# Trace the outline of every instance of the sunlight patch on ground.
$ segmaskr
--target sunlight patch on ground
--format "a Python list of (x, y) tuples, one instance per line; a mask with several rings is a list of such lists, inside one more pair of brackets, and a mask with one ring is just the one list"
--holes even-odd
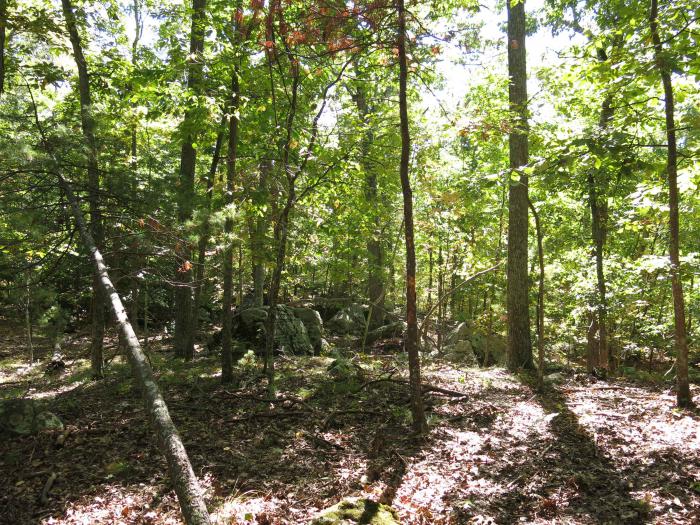
[(150, 502), (156, 494), (156, 488), (141, 483), (138, 487), (126, 487), (116, 484), (103, 487), (99, 495), (86, 496), (75, 502), (68, 503), (64, 513), (59, 519), (52, 516), (43, 519), (41, 523), (47, 525), (59, 525), (117, 524), (138, 523), (145, 524), (157, 522), (161, 525), (171, 525), (180, 524), (178, 509), (173, 502), (172, 515), (162, 513), (162, 508), (157, 512), (150, 509)]

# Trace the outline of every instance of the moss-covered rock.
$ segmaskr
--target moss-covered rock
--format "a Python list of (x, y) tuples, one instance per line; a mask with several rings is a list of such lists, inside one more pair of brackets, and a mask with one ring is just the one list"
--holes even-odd
[(348, 335), (346, 334), (360, 335), (364, 333), (366, 322), (365, 314), (368, 309), (364, 306), (359, 304), (353, 303), (343, 309), (333, 316), (326, 324), (328, 330), (339, 335)]
[(402, 321), (398, 321), (377, 328), (367, 333), (366, 344), (370, 345), (377, 341), (382, 339), (397, 338), (402, 337), (407, 327), (406, 323)]
[(291, 308), (291, 309), (296, 317), (301, 321), (306, 329), (309, 339), (314, 349), (316, 355), (320, 354), (323, 349), (324, 343), (323, 322), (319, 312), (311, 308), (301, 307)]
[(0, 401), (0, 430), (11, 434), (20, 435), (30, 435), (44, 430), (55, 429), (59, 430), (63, 429), (63, 423), (56, 415), (40, 408), (34, 400), (30, 399), (14, 399)]
[[(290, 307), (283, 305), (277, 305), (277, 320), (275, 334), (275, 346), (277, 350), (295, 354), (312, 354), (314, 350), (303, 322), (296, 316)], [(264, 348), (265, 336), (266, 332), (265, 325), (267, 318), (268, 306), (245, 309), (235, 318), (234, 329), (235, 336), (250, 342), (261, 352)]]
[(400, 525), (398, 515), (394, 509), (389, 506), (366, 499), (349, 498), (344, 500), (333, 506), (320, 512), (312, 521), (310, 525)]

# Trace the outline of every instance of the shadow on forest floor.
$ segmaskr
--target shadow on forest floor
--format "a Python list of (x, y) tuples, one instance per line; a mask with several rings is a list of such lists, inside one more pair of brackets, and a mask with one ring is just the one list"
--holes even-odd
[[(405, 361), (394, 356), (356, 356), (342, 373), (329, 371), (330, 358), (279, 358), (279, 396), (271, 403), (255, 371), (241, 367), (237, 388), (219, 385), (217, 355), (200, 355), (192, 364), (173, 361), (160, 342), (153, 347), (152, 359), (172, 413), (216, 517), (221, 523), (308, 523), (313, 514), (347, 496), (367, 497), (393, 504), (405, 524), (515, 523), (522, 518), (527, 523), (691, 523), (700, 516), (700, 472), (698, 422), (694, 416), (672, 410), (672, 396), (654, 387), (612, 382), (587, 385), (574, 378), (541, 396), (501, 369), (463, 369), (438, 361), (426, 361), (425, 376), (427, 383), (466, 393), (466, 397), (425, 395), (431, 432), (421, 443), (408, 434), (410, 416), (406, 384), (376, 379), (405, 375)], [(48, 379), (34, 375), (30, 396), (52, 399), (51, 406), (71, 431), (62, 447), (56, 444), (56, 433), (0, 441), (1, 470), (12, 474), (0, 477), (0, 523), (114, 523), (170, 523), (179, 521), (177, 503), (167, 481), (165, 464), (156, 447), (138, 395), (120, 358), (114, 360), (104, 381), (86, 381), (84, 344), (72, 346), (76, 359), (61, 377)], [(39, 503), (42, 486), (53, 471), (58, 474), (47, 504)], [(0, 383), (4, 398), (30, 386), (23, 375), (18, 384)]]

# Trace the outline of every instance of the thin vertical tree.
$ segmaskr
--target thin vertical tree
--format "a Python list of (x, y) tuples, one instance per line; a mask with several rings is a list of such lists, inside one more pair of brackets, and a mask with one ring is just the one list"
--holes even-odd
[(664, 92), (665, 114), (665, 122), (667, 141), (667, 164), (666, 168), (669, 191), (669, 252), (674, 314), (674, 335), (676, 354), (677, 392), (677, 403), (679, 407), (686, 408), (693, 406), (689, 385), (688, 370), (688, 349), (685, 319), (685, 308), (682, 285), (679, 251), (679, 193), (677, 179), (677, 145), (674, 109), (674, 94), (670, 66), (667, 53), (664, 51), (658, 28), (658, 0), (651, 0), (651, 6), (649, 18), (656, 68), (661, 78)]
[(7, 0), (0, 0), (0, 95), (4, 94), (4, 88), (6, 72), (5, 47), (6, 39), (7, 11)]
[(521, 368), (533, 369), (532, 346), (530, 330), (528, 290), (529, 286), (528, 273), (528, 177), (522, 168), (528, 163), (528, 136), (526, 55), (525, 40), (526, 28), (524, 0), (507, 0), (508, 34), (509, 105), (512, 116), (512, 129), (509, 135), (509, 153), (511, 174), (509, 188), (508, 246), (507, 273), (508, 349), (507, 365), (510, 370)]
[(399, 93), (400, 130), (401, 140), (400, 175), (403, 197), (404, 224), (406, 255), (406, 302), (407, 330), (405, 340), (405, 346), (409, 361), (409, 378), (412, 418), (414, 431), (419, 434), (425, 433), (427, 429), (422, 398), (421, 385), (420, 359), (418, 349), (418, 336), (416, 294), (416, 266), (413, 213), (413, 198), (409, 175), (410, 150), (411, 150), (407, 96), (408, 64), (406, 46), (406, 14), (404, 0), (397, 0), (398, 24)]
[(355, 103), (362, 128), (360, 144), (360, 163), (363, 169), (365, 177), (364, 192), (366, 201), (371, 214), (372, 231), (367, 241), (368, 271), (368, 296), (370, 307), (370, 315), (368, 321), (368, 328), (375, 328), (381, 325), (384, 317), (384, 301), (383, 254), (380, 236), (381, 235), (380, 220), (377, 212), (378, 186), (377, 174), (370, 160), (370, 149), (374, 140), (374, 132), (370, 121), (371, 109), (368, 102), (364, 79), (359, 79), (351, 93), (352, 98)]
[[(95, 133), (96, 124), (94, 116), (87, 63), (83, 51), (83, 47), (78, 27), (77, 19), (70, 0), (62, 0), (62, 8), (67, 29), (72, 47), (74, 60), (78, 71), (78, 81), (80, 108), (81, 127), (87, 155), (88, 195), (91, 234), (98, 249), (103, 250), (104, 246), (104, 234), (102, 214), (100, 204), (100, 179), (98, 161), (98, 151)], [(105, 303), (106, 299), (99, 281), (99, 274), (94, 271), (92, 286), (92, 301), (91, 368), (93, 377), (98, 378), (103, 377), (103, 344), (105, 320)]]
[[(223, 294), (222, 327), (222, 348), (221, 352), (222, 372), (221, 380), (224, 384), (233, 381), (232, 328), (233, 274), (233, 245), (231, 237), (233, 232), (233, 220), (231, 208), (234, 202), (234, 185), (236, 174), (237, 151), (239, 134), (240, 84), (239, 76), (240, 72), (239, 59), (236, 57), (231, 75), (231, 100), (229, 108), (229, 122), (228, 145), (226, 160), (226, 186), (224, 202), (227, 207), (224, 228), (226, 246), (223, 255)], [(238, 47), (240, 30), (239, 21), (242, 17), (241, 5), (239, 1), (233, 16), (233, 25), (235, 34), (234, 41), (235, 48), (234, 52), (238, 53)]]
[(254, 198), (257, 209), (252, 212), (248, 219), (248, 225), (250, 240), (251, 264), (251, 271), (253, 283), (253, 306), (262, 307), (264, 303), (265, 264), (265, 250), (266, 244), (265, 239), (269, 221), (268, 213), (266, 209), (269, 200), (268, 179), (272, 171), (273, 165), (272, 160), (266, 159), (260, 163), (257, 191), (255, 193)]
[[(604, 253), (607, 229), (606, 223), (607, 209), (607, 183), (606, 168), (602, 166), (588, 171), (587, 177), (589, 196), (589, 204), (591, 215), (591, 231), (595, 257), (596, 275), (597, 284), (596, 288), (597, 296), (593, 306), (595, 319), (592, 323), (591, 332), (598, 332), (597, 342), (593, 336), (589, 344), (587, 363), (589, 371), (598, 366), (604, 370), (610, 367), (611, 361), (609, 353), (607, 326), (607, 286), (604, 270)], [(609, 129), (614, 113), (614, 109), (612, 105), (612, 96), (609, 92), (602, 101), (597, 130), (599, 137), (600, 151), (604, 153), (605, 136)], [(601, 47), (597, 50), (598, 61), (603, 62), (609, 60), (605, 49)]]
[[(179, 282), (175, 292), (175, 335), (174, 340), (176, 356), (191, 360), (194, 356), (194, 321), (193, 281), (192, 248), (187, 239), (182, 238), (176, 247), (176, 255), (179, 262), (177, 270), (179, 277)], [(195, 195), (195, 181), (196, 150), (194, 146), (194, 127), (198, 110), (194, 108), (187, 108), (181, 128), (183, 134), (177, 190), (177, 199), (178, 221), (183, 228), (193, 215), (193, 206)], [(206, 26), (206, 0), (193, 0), (192, 9), (189, 53), (187, 63), (187, 89), (195, 95), (201, 92), (203, 81), (203, 58), (204, 38)]]

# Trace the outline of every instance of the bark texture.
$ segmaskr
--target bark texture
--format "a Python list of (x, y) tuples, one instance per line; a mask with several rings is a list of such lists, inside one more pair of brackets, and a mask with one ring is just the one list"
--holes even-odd
[(537, 324), (538, 374), (538, 384), (539, 388), (543, 388), (544, 382), (544, 356), (545, 352), (544, 339), (544, 309), (545, 287), (544, 250), (543, 252), (543, 234), (539, 214), (532, 203), (528, 198), (528, 205), (534, 216), (537, 242), (538, 264), (539, 268), (538, 283), (537, 308)]
[(399, 82), (399, 100), (401, 145), (400, 174), (403, 198), (406, 256), (406, 300), (407, 330), (405, 340), (405, 346), (409, 361), (409, 379), (413, 428), (416, 433), (422, 434), (427, 431), (421, 388), (421, 382), (420, 359), (418, 351), (418, 333), (416, 303), (416, 266), (414, 232), (412, 191), (409, 176), (410, 148), (410, 137), (407, 94), (408, 69), (406, 47), (406, 16), (404, 4), (404, 0), (397, 0), (398, 22)]
[(688, 349), (685, 319), (685, 308), (681, 278), (679, 252), (679, 195), (677, 179), (677, 145), (674, 110), (674, 95), (671, 74), (671, 70), (660, 39), (658, 25), (658, 5), (657, 0), (651, 0), (650, 23), (656, 66), (663, 84), (665, 103), (665, 118), (667, 141), (667, 177), (669, 189), (669, 255), (671, 266), (671, 274), (674, 316), (674, 327), (676, 358), (677, 386), (677, 403), (679, 407), (687, 408), (693, 405), (689, 387), (688, 370)]
[(129, 320), (121, 300), (109, 277), (103, 258), (83, 220), (82, 213), (70, 185), (58, 174), (61, 187), (69, 202), (83, 241), (89, 251), (99, 279), (99, 284), (109, 302), (121, 335), (127, 346), (129, 363), (143, 396), (151, 423), (156, 433), (160, 450), (166, 458), (169, 474), (179, 501), (184, 520), (189, 525), (207, 525), (211, 523), (209, 515), (203, 500), (201, 488), (193, 470), (184, 446), (176, 428), (170, 417), (167, 406), (154, 379), (150, 366)]
[(7, 0), (0, 0), (0, 95), (4, 94), (5, 74), (6, 70), (5, 57), (6, 32), (7, 16)]
[[(253, 286), (253, 305), (257, 307), (263, 306), (264, 300), (265, 266), (265, 239), (269, 220), (266, 212), (249, 218), (250, 243)], [(266, 160), (261, 163), (258, 184), (258, 193), (257, 204), (263, 206), (267, 204), (269, 200), (268, 185), (268, 179), (273, 167), (271, 160)]]
[(226, 167), (227, 177), (226, 182), (225, 203), (228, 209), (224, 229), (227, 247), (224, 249), (223, 274), (222, 345), (221, 361), (222, 365), (222, 382), (227, 383), (233, 381), (232, 326), (233, 278), (233, 245), (231, 239), (233, 231), (233, 219), (230, 215), (232, 206), (234, 202), (234, 185), (236, 174), (237, 153), (239, 130), (239, 118), (238, 114), (240, 97), (239, 69), (236, 65), (232, 74), (232, 87)]
[[(76, 17), (70, 0), (62, 0), (62, 8), (78, 72), (81, 126), (87, 154), (88, 198), (91, 234), (99, 250), (104, 248), (104, 234), (102, 216), (100, 205), (100, 183), (97, 145), (95, 135), (95, 122), (93, 113), (87, 64), (84, 54)], [(106, 298), (100, 285), (98, 273), (94, 273), (92, 287), (92, 304), (91, 365), (92, 373), (95, 378), (103, 377), (103, 345), (105, 318), (105, 304)]]
[[(202, 293), (204, 289), (206, 276), (206, 254), (209, 242), (209, 237), (211, 226), (211, 220), (210, 215), (214, 181), (218, 168), (224, 134), (223, 131), (218, 131), (209, 171), (206, 181), (206, 195), (205, 216), (202, 222), (198, 244), (198, 252), (195, 279), (193, 317), (193, 332), (197, 334), (199, 321), (199, 312), (202, 301)], [(222, 128), (225, 123), (225, 117), (222, 123)]]
[[(597, 341), (592, 340), (593, 345), (589, 344), (587, 362), (589, 371), (597, 367), (604, 369), (614, 368), (609, 350), (607, 328), (607, 288), (604, 270), (604, 253), (607, 228), (606, 224), (607, 208), (607, 179), (604, 167), (596, 170), (589, 170), (588, 177), (589, 203), (591, 214), (591, 229), (595, 258), (597, 289), (597, 298), (593, 305), (596, 317), (595, 327), (598, 335)], [(613, 118), (612, 95), (607, 95), (602, 103), (598, 126), (600, 153), (604, 152), (605, 135)], [(598, 60), (602, 62), (606, 61), (608, 57), (603, 49), (598, 49)]]
[(528, 136), (525, 33), (525, 1), (521, 0), (516, 3), (512, 0), (507, 0), (508, 22), (508, 66), (510, 78), (509, 91), (509, 103), (513, 121), (512, 131), (509, 135), (509, 150), (511, 177), (509, 188), (508, 252), (507, 275), (508, 349), (507, 365), (510, 370), (521, 368), (533, 368), (532, 348), (529, 317), (528, 282), (528, 176), (520, 170), (528, 161)]
[(369, 329), (373, 329), (383, 324), (384, 314), (384, 290), (383, 267), (383, 254), (381, 240), (380, 218), (376, 212), (378, 204), (378, 185), (377, 176), (369, 158), (371, 145), (374, 140), (374, 133), (369, 120), (370, 108), (368, 104), (365, 86), (361, 83), (357, 83), (353, 96), (363, 128), (363, 133), (360, 146), (360, 160), (365, 176), (365, 198), (372, 217), (372, 232), (367, 241), (368, 269), (368, 296), (370, 307)]
[[(188, 360), (193, 358), (194, 352), (193, 292), (194, 286), (192, 258), (192, 246), (183, 238), (176, 247), (176, 254), (178, 261), (179, 284), (175, 291), (175, 354)], [(192, 218), (195, 193), (194, 186), (196, 158), (196, 151), (193, 145), (194, 140), (192, 130), (197, 110), (191, 108), (186, 111), (182, 125), (183, 139), (181, 149), (177, 196), (178, 220), (182, 227)], [(206, 18), (206, 0), (193, 0), (189, 55), (187, 67), (187, 88), (194, 94), (200, 93), (203, 77), (203, 69), (202, 54), (203, 50)]]

